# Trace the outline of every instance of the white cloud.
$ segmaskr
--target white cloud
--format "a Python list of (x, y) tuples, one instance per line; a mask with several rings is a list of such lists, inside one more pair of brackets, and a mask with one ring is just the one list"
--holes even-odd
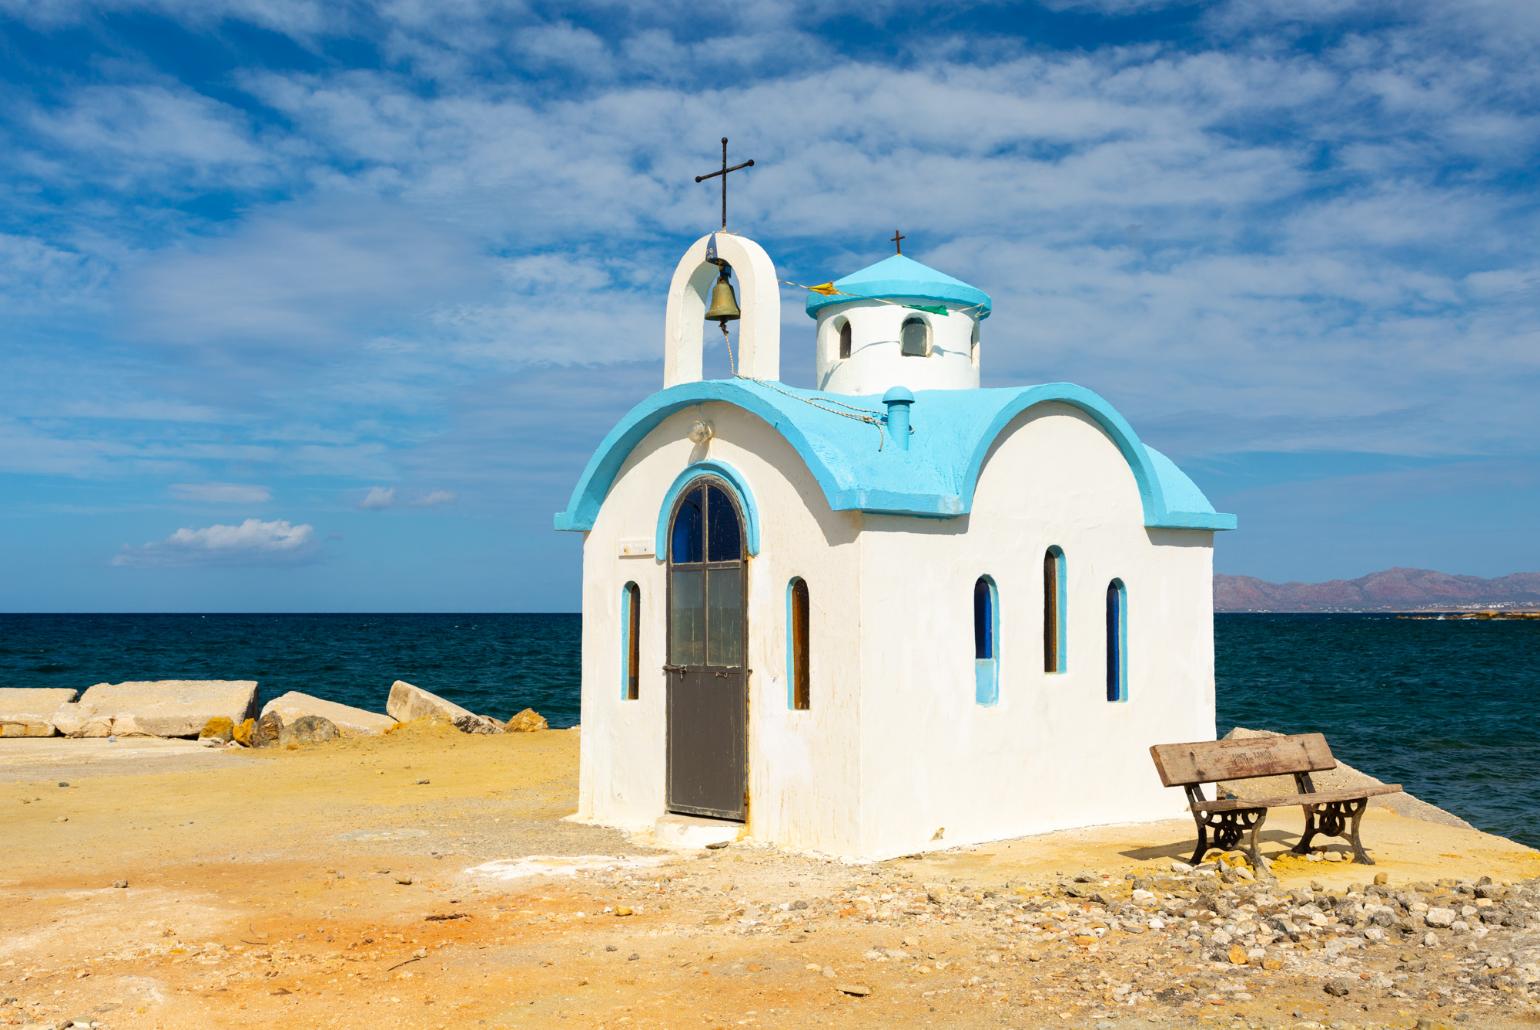
[(197, 502), (255, 504), (271, 501), (271, 491), (265, 486), (224, 483), (175, 483), (169, 488), (172, 495), (178, 499)]
[(359, 503), (358, 507), (365, 510), (382, 510), (396, 506), (402, 503), (412, 507), (435, 507), (454, 503), (459, 498), (455, 492), (444, 489), (435, 489), (406, 496), (400, 496), (396, 487), (375, 486), (370, 488)]
[(396, 501), (396, 488), (390, 487), (375, 486), (370, 488), (364, 497), (359, 503), (359, 507), (366, 510), (381, 510), (393, 506)]
[(187, 190), (189, 176), (197, 180), (218, 178), (218, 186), (253, 186), (272, 179), (277, 170), (279, 148), (257, 142), (250, 133), (240, 110), (187, 89), (153, 84), (93, 85), (74, 92), (62, 108), (34, 108), (28, 120), (37, 139), (86, 157), (106, 173), (97, 180), (120, 188), (147, 184), (176, 191)]
[(316, 551), (314, 528), (308, 524), (295, 525), (285, 520), (264, 521), (250, 518), (238, 525), (215, 524), (201, 529), (180, 528), (164, 540), (135, 547), (126, 547), (112, 559), (112, 565), (128, 567), (157, 567), (203, 565), (293, 564), (313, 557)]

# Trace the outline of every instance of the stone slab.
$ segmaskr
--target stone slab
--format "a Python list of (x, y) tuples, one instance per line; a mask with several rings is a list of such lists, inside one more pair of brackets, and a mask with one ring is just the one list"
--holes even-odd
[(64, 735), (80, 737), (126, 736), (196, 737), (212, 717), (223, 716), (238, 724), (254, 712), (257, 685), (255, 681), (211, 681), (167, 680), (96, 684), (85, 691), (77, 702), (60, 705), (54, 714), (54, 723)]
[(373, 735), (385, 732), (397, 724), (397, 720), (389, 716), (334, 702), (296, 691), (290, 691), (267, 702), (262, 709), (263, 715), (276, 710), (286, 726), (304, 716), (318, 716), (331, 721), (343, 736)]
[(488, 717), (477, 715), (456, 704), (411, 684), (398, 680), (392, 685), (387, 703), (387, 712), (398, 721), (406, 722), (418, 719), (435, 719), (449, 722), (462, 731), (468, 733), (498, 733), (502, 731), (502, 724)]
[(0, 737), (48, 737), (56, 734), (53, 715), (60, 705), (75, 700), (77, 692), (70, 688), (0, 688)]

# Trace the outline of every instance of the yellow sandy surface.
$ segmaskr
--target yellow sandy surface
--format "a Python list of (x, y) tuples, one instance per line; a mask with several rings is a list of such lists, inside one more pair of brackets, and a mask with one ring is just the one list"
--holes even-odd
[[(467, 737), (447, 728), (408, 727), (386, 736), (275, 751), (207, 750), (180, 743), (0, 740), (0, 1025), (94, 1020), (105, 1026), (516, 1026), (1088, 1025), (1100, 998), (1042, 992), (1074, 987), (1086, 964), (1128, 963), (1131, 977), (1161, 958), (1152, 939), (1106, 937), (1092, 958), (1071, 948), (987, 968), (999, 931), (913, 914), (903, 937), (872, 910), (934, 882), (954, 891), (1032, 891), (1086, 869), (1112, 879), (1163, 871), (1192, 847), (1192, 825), (1184, 821), (1075, 831), (860, 866), (740, 844), (718, 852), (666, 853), (640, 846), (619, 833), (563, 820), (575, 804), (578, 734), (570, 731)], [(1363, 884), (1382, 871), (1392, 883), (1487, 876), (1506, 881), (1540, 876), (1540, 854), (1500, 838), (1371, 810), (1363, 833), (1379, 865), (1279, 860), (1280, 883)], [(1328, 998), (1316, 984), (1261, 971), (1249, 1005), (1117, 1014), (1114, 1025), (1176, 1025), (1241, 1015), (1264, 1024), (1339, 1019), (1346, 1025), (1414, 1025), (1420, 1009), (1406, 1000)], [(1265, 853), (1278, 855), (1296, 839), (1298, 814), (1276, 811), (1267, 824)], [(515, 875), (529, 856), (554, 856), (541, 868), (601, 867), (569, 875)], [(873, 950), (901, 946), (921, 965), (872, 960)], [(1493, 1011), (1485, 1025), (1517, 1024), (1522, 1014)], [(870, 992), (859, 997), (839, 990), (853, 981)]]

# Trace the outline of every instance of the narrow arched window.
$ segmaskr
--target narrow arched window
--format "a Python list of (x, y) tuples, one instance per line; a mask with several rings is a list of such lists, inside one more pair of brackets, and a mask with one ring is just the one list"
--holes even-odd
[(852, 331), (851, 324), (848, 320), (841, 323), (838, 332), (838, 353), (840, 359), (847, 359), (851, 357), (852, 351)]
[(808, 710), (810, 706), (810, 648), (809, 644), (810, 614), (809, 591), (805, 581), (799, 577), (792, 580), (788, 588), (788, 704), (792, 710)]
[(1128, 700), (1127, 677), (1127, 599), (1125, 586), (1120, 579), (1114, 579), (1108, 585), (1106, 597), (1106, 697), (1109, 702), (1122, 702)]
[(1043, 561), (1043, 636), (1044, 670), (1050, 673), (1061, 673), (1066, 671), (1066, 632), (1065, 611), (1067, 588), (1065, 573), (1065, 561), (1062, 549), (1052, 545), (1045, 553)]
[(929, 325), (923, 317), (914, 316), (905, 319), (901, 327), (900, 338), (902, 356), (929, 356), (931, 350)]
[(639, 696), (640, 664), (639, 642), (640, 632), (640, 591), (636, 582), (629, 582), (623, 587), (621, 609), (621, 630), (622, 698), (628, 700), (637, 700)]
[(975, 583), (973, 599), (974, 621), (976, 700), (978, 704), (993, 705), (998, 699), (999, 667), (999, 623), (997, 590), (992, 579), (983, 575)]

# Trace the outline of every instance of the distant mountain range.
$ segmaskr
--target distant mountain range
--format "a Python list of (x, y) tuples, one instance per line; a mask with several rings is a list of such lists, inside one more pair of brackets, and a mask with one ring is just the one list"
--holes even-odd
[(1540, 608), (1540, 573), (1517, 573), (1493, 579), (1449, 574), (1425, 569), (1393, 568), (1350, 580), (1335, 580), (1319, 583), (1274, 583), (1252, 577), (1215, 574), (1214, 579), (1214, 603), (1216, 611), (1324, 612), (1329, 611), (1414, 611), (1483, 608), (1509, 609)]

